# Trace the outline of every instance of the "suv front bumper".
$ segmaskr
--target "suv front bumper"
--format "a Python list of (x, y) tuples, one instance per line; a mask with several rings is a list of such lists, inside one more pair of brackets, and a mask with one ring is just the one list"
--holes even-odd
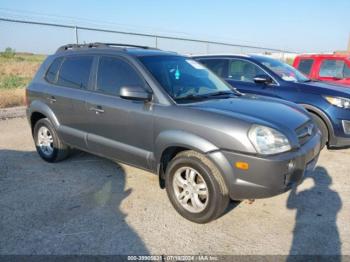
[(337, 131), (336, 135), (331, 136), (329, 143), (329, 148), (337, 148), (350, 147), (350, 120), (339, 120), (338, 126), (337, 127)]
[(329, 134), (329, 138), (328, 147), (331, 148), (337, 148), (350, 147), (350, 135), (349, 131), (350, 127), (350, 120), (349, 109), (338, 108), (338, 107), (333, 106), (328, 108), (327, 116), (329, 120), (330, 121), (326, 121), (328, 124)]
[[(305, 144), (297, 150), (284, 153), (272, 156), (257, 156), (221, 150), (207, 154), (216, 164), (222, 173), (229, 188), (229, 192), (230, 198), (234, 200), (263, 198), (270, 197), (284, 192), (290, 189), (292, 186), (301, 182), (306, 170), (313, 170), (317, 162), (320, 150), (320, 134), (318, 133)], [(242, 170), (235, 167), (235, 162), (245, 162), (249, 164), (249, 170)]]

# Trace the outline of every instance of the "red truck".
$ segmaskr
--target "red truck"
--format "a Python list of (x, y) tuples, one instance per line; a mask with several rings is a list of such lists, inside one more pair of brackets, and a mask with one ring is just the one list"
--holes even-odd
[(348, 54), (321, 54), (301, 55), (297, 56), (294, 61), (293, 66), (310, 78), (316, 80), (331, 82), (343, 85), (346, 85), (350, 87), (350, 53)]

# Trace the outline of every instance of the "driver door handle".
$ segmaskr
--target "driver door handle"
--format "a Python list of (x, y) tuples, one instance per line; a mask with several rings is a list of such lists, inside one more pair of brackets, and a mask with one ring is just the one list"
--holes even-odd
[(103, 108), (100, 106), (95, 106), (97, 107), (92, 107), (88, 109), (91, 111), (95, 111), (96, 114), (104, 113), (105, 112)]
[(53, 96), (48, 97), (46, 98), (48, 99), (50, 103), (55, 103), (57, 101), (55, 97)]

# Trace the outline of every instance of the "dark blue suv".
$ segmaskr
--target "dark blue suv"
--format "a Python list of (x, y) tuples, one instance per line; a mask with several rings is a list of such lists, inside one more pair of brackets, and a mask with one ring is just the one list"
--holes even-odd
[(323, 135), (322, 146), (326, 145), (330, 148), (350, 147), (350, 88), (326, 83), (313, 81), (294, 68), (285, 63), (268, 57), (255, 55), (207, 55), (193, 57), (199, 61), (240, 91), (244, 93), (250, 93), (279, 98), (291, 101), (301, 105), (308, 110), (320, 129)]

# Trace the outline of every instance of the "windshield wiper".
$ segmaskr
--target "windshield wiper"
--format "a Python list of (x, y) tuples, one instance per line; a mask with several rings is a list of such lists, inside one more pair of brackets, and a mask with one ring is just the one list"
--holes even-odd
[(312, 79), (306, 79), (308, 80), (304, 80), (303, 83), (314, 82), (319, 82), (319, 81)]
[(190, 94), (182, 97), (174, 98), (175, 101), (190, 100), (202, 100), (208, 98), (208, 96), (206, 95), (196, 95)]
[(235, 87), (231, 87), (236, 95), (241, 96), (245, 94), (241, 92)]
[(175, 101), (192, 100), (202, 100), (209, 99), (214, 97), (218, 97), (222, 96), (222, 98), (229, 98), (232, 96), (230, 95), (240, 96), (243, 94), (238, 91), (233, 92), (231, 91), (217, 91), (219, 92), (215, 92), (207, 94), (198, 95), (190, 94), (182, 97), (174, 98)]
[(241, 95), (240, 93), (236, 93), (231, 91), (220, 91), (216, 92), (207, 94), (207, 96), (212, 97), (221, 96), (236, 95)]

